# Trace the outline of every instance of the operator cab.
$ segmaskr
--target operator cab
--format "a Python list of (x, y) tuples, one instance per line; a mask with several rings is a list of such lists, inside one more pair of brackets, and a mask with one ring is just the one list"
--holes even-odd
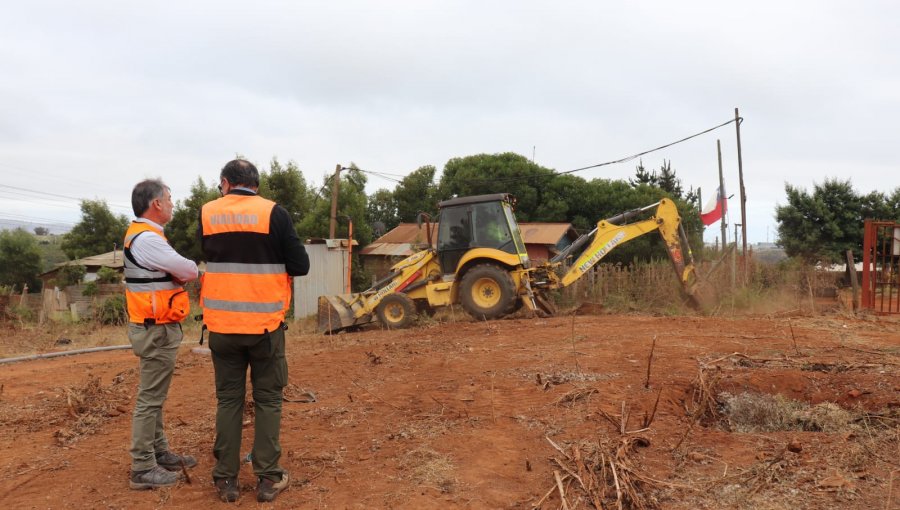
[(507, 193), (462, 197), (443, 201), (438, 204), (440, 212), (437, 245), (438, 258), (443, 274), (455, 273), (460, 260), (472, 248), (490, 248), (517, 255), (525, 268), (529, 267), (528, 257), (520, 231), (513, 212), (514, 197)]

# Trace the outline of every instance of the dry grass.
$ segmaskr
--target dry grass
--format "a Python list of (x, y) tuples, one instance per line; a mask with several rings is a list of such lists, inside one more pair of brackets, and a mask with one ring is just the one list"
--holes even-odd
[(435, 488), (444, 493), (453, 493), (459, 483), (454, 476), (455, 467), (450, 457), (425, 446), (421, 446), (406, 453), (400, 458), (399, 467), (404, 474), (406, 478), (418, 485)]
[(788, 431), (792, 430), (818, 432), (835, 433), (854, 431), (861, 428), (856, 422), (858, 417), (834, 403), (826, 402), (811, 406), (805, 403), (788, 399), (780, 395), (772, 395), (746, 392), (736, 395), (722, 392), (718, 398), (723, 404), (723, 419), (731, 431), (742, 433)]

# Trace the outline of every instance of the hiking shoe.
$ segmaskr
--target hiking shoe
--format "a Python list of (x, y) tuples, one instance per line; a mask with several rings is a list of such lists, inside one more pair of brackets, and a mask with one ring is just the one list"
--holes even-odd
[(187, 455), (180, 455), (170, 451), (166, 451), (155, 454), (157, 465), (169, 471), (180, 471), (182, 468), (182, 462), (187, 469), (197, 465), (197, 461), (193, 456)]
[(139, 490), (173, 486), (178, 482), (179, 478), (178, 474), (164, 469), (159, 466), (156, 466), (150, 470), (138, 471), (132, 471), (129, 485), (131, 489)]
[(237, 482), (237, 478), (220, 478), (215, 480), (215, 485), (220, 499), (224, 502), (234, 502), (239, 498), (240, 490)]
[(273, 502), (277, 495), (288, 487), (289, 483), (289, 473), (285, 470), (282, 474), (281, 480), (277, 482), (261, 476), (259, 479), (257, 491), (257, 502)]

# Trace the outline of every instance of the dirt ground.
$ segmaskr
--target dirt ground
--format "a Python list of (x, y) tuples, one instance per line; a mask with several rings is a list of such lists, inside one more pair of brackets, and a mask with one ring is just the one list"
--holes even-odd
[[(290, 378), (282, 425), (283, 465), (293, 474), (293, 484), (272, 506), (256, 504), (255, 483), (249, 464), (243, 468), (240, 506), (291, 508), (474, 508), (656, 508), (869, 509), (900, 508), (900, 332), (896, 318), (845, 315), (739, 317), (581, 315), (486, 322), (434, 321), (403, 331), (368, 330), (329, 337), (288, 331)], [(175, 488), (151, 491), (128, 490), (130, 415), (136, 386), (136, 358), (127, 350), (0, 365), (0, 508), (219, 508), (211, 478), (215, 404), (211, 361), (207, 354), (193, 352), (197, 337), (190, 335), (182, 347), (166, 410), (167, 433), (174, 450), (197, 455), (200, 464)], [(252, 426), (245, 427), (244, 451), (250, 450)], [(300, 402), (304, 391), (315, 394), (315, 403)]]

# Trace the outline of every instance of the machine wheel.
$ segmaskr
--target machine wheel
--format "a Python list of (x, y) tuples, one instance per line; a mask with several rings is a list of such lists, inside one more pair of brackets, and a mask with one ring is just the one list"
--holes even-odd
[(509, 313), (514, 307), (517, 297), (513, 280), (507, 271), (502, 268), (492, 264), (480, 264), (469, 270), (462, 279), (460, 291), (460, 298), (463, 308), (476, 319), (493, 319), (501, 317)]
[(376, 313), (382, 324), (391, 329), (400, 329), (409, 326), (414, 320), (416, 313), (416, 307), (412, 300), (404, 294), (390, 294), (385, 296), (376, 308)]

